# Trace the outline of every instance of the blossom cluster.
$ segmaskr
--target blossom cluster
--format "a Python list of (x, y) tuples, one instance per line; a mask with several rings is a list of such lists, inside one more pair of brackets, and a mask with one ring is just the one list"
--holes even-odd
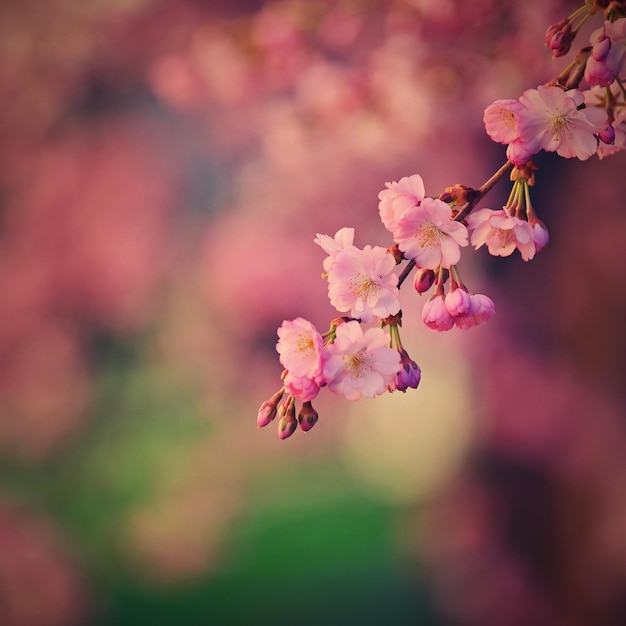
[[(606, 3), (606, 18), (603, 25), (590, 35), (590, 45), (582, 49), (571, 64), (551, 82), (525, 91), (518, 100), (510, 99), (497, 100), (486, 108), (484, 118), (486, 131), (494, 142), (507, 144), (507, 159), (517, 165), (523, 165), (540, 151), (555, 152), (561, 157), (585, 160), (597, 153), (600, 158), (626, 147), (626, 92), (624, 88), (624, 77), (626, 57), (626, 8), (623, 2)], [(550, 27), (546, 36), (546, 43), (557, 57), (568, 52), (580, 26), (594, 9), (586, 4), (564, 20)], [(579, 18), (583, 18), (575, 28), (572, 24)]]
[[(525, 91), (518, 100), (497, 100), (484, 110), (485, 131), (496, 142), (507, 144), (507, 162), (478, 189), (458, 184), (447, 188), (438, 196), (427, 196), (423, 179), (417, 173), (386, 184), (378, 195), (380, 220), (393, 239), (393, 246), (355, 246), (355, 229), (344, 226), (333, 237), (319, 233), (314, 241), (327, 255), (323, 262), (330, 303), (344, 316), (336, 319), (323, 336), (310, 321), (300, 318), (283, 322), (278, 331), (277, 351), (283, 368), (283, 385), (259, 410), (257, 424), (264, 427), (278, 417), (278, 435), (284, 439), (294, 433), (298, 425), (307, 432), (319, 418), (311, 403), (323, 386), (351, 401), (419, 386), (421, 371), (402, 346), (400, 288), (412, 272), (414, 288), (420, 295), (434, 289), (422, 310), (422, 320), (429, 329), (442, 332), (456, 328), (467, 330), (481, 325), (495, 315), (495, 305), (487, 295), (472, 292), (462, 281), (459, 266), (463, 248), (486, 249), (492, 256), (508, 256), (518, 250), (523, 260), (528, 262), (549, 243), (548, 230), (531, 203), (530, 188), (534, 185), (536, 167), (531, 157), (543, 150), (564, 157), (585, 160), (596, 154), (601, 158), (626, 147), (626, 93), (622, 76), (626, 59), (626, 7), (623, 1), (585, 3), (579, 10), (547, 30), (546, 43), (557, 57), (567, 53), (583, 21), (604, 8), (605, 24), (591, 35), (591, 46), (583, 49), (565, 71), (551, 82)], [(479, 202), (506, 173), (513, 184), (507, 203), (501, 209), (477, 208)], [(303, 403), (296, 417), (296, 401)], [(377, 324), (364, 331), (362, 324)], [(405, 263), (399, 274), (395, 268)]]

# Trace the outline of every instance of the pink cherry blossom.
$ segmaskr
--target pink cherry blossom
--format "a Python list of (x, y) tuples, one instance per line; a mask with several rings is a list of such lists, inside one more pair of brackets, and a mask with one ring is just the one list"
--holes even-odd
[(449, 330), (454, 326), (454, 319), (446, 307), (444, 296), (435, 293), (425, 304), (422, 311), (422, 319), (425, 325), (431, 329), (441, 332)]
[(592, 45), (591, 54), (586, 63), (584, 77), (590, 86), (608, 87), (623, 70), (626, 57), (626, 18), (622, 18), (612, 22), (606, 20), (604, 26), (593, 32), (590, 38)]
[(470, 296), (466, 290), (462, 288), (458, 288), (448, 292), (448, 293), (445, 297), (445, 307), (453, 318), (466, 314), (470, 310), (471, 306)]
[(455, 325), (460, 329), (464, 330), (481, 325), (490, 319), (495, 315), (495, 306), (492, 300), (484, 294), (470, 294), (470, 310), (464, 315), (459, 316), (454, 319)]
[(365, 322), (371, 322), (397, 313), (400, 309), (399, 291), (397, 287), (398, 277), (393, 271), (395, 267), (395, 259), (385, 248), (366, 246), (363, 250), (350, 246), (337, 253), (328, 275), (328, 293), (331, 304), (340, 312), (350, 312), (351, 316)]
[(526, 142), (521, 139), (519, 127), (519, 116), (525, 107), (517, 100), (505, 99), (507, 100), (497, 100), (486, 108), (483, 117), (486, 131), (492, 140), (499, 143), (508, 144), (507, 151), (507, 159), (517, 165), (522, 165), (529, 161), (539, 150), (538, 141)]
[(343, 395), (350, 401), (355, 401), (363, 396), (372, 398), (385, 392), (394, 380), (401, 367), (400, 355), (396, 350), (389, 347), (389, 336), (380, 328), (370, 328), (364, 333), (358, 321), (349, 321), (337, 327), (335, 341), (327, 347), (328, 357), (324, 366), (324, 375), (328, 382), (329, 391)]
[(354, 233), (354, 228), (350, 228), (344, 227), (337, 231), (334, 238), (317, 233), (314, 243), (318, 244), (329, 256), (323, 262), (324, 271), (329, 272), (335, 258), (338, 253), (347, 248), (353, 247)]
[(492, 140), (499, 143), (508, 144), (519, 139), (518, 116), (519, 112), (523, 109), (523, 105), (517, 100), (507, 99), (501, 99), (495, 101), (485, 109), (483, 119), (487, 133)]
[(279, 339), (276, 346), (281, 364), (293, 377), (307, 377), (313, 379), (320, 377), (322, 369), (323, 340), (320, 334), (311, 322), (299, 317), (291, 321), (284, 320), (277, 332)]
[(526, 145), (538, 147), (549, 152), (555, 152), (565, 158), (576, 157), (585, 161), (596, 152), (598, 145), (597, 134), (605, 128), (607, 121), (607, 113), (597, 108), (577, 108), (584, 103), (584, 95), (579, 91), (574, 89), (566, 91), (556, 86), (540, 86), (536, 89), (527, 89), (519, 100), (525, 106), (518, 114), (518, 122), (520, 133), (520, 140)]
[(457, 263), (460, 257), (460, 247), (468, 245), (468, 234), (467, 229), (463, 224), (451, 220), (450, 206), (438, 199), (424, 198), (420, 205), (407, 210), (399, 221), (393, 237), (407, 258), (415, 260), (418, 267), (434, 269), (441, 265), (446, 268)]
[(383, 190), (378, 194), (379, 201), (379, 211), (382, 222), (389, 231), (393, 233), (397, 226), (398, 221), (409, 208), (419, 205), (425, 195), (425, 190), (422, 178), (418, 175), (401, 178), (398, 182), (385, 183), (387, 189)]
[(477, 249), (486, 244), (491, 255), (498, 256), (509, 256), (517, 248), (525, 261), (531, 260), (535, 255), (537, 248), (534, 237), (533, 227), (527, 222), (511, 215), (504, 209), (498, 210), (482, 209), (468, 216), (468, 226), (471, 232), (471, 243)]
[(304, 402), (312, 400), (318, 395), (323, 377), (321, 374), (314, 378), (307, 376), (298, 376), (288, 371), (283, 381), (286, 392), (297, 400)]

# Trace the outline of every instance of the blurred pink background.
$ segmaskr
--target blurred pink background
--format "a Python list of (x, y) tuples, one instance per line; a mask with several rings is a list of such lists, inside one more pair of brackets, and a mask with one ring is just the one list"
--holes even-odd
[[(424, 0), (211, 0), (20, 0), (0, 6), (0, 553), (0, 624), (7, 626), (270, 624), (372, 624), (609, 626), (626, 624), (626, 426), (624, 406), (626, 292), (620, 255), (626, 228), (622, 179), (626, 154), (576, 163), (541, 154), (532, 202), (552, 233), (550, 245), (530, 263), (466, 251), (461, 264), (470, 287), (488, 293), (496, 302), (497, 318), (485, 328), (440, 335), (421, 327), (421, 298), (405, 289), (403, 342), (424, 373), (419, 390), (352, 404), (328, 393), (316, 403), (321, 420), (312, 433), (280, 442), (273, 427), (256, 430), (256, 408), (280, 385), (275, 330), (283, 319), (305, 316), (323, 329), (336, 314), (328, 304), (315, 235), (354, 225), (358, 246), (392, 244), (377, 215), (377, 195), (386, 182), (419, 172), (431, 196), (456, 183), (479, 186), (505, 161), (504, 148), (487, 140), (481, 113), (495, 98), (513, 98), (560, 72), (567, 61), (552, 59), (542, 42), (546, 28), (579, 6), (575, 2)], [(497, 209), (510, 191), (504, 182), (481, 205)]]

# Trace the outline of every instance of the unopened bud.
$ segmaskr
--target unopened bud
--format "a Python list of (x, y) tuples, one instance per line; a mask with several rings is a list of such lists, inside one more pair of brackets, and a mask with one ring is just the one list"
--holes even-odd
[(409, 356), (404, 348), (400, 353), (402, 367), (396, 377), (396, 383), (395, 388), (400, 391), (404, 392), (409, 388), (417, 388), (421, 379), (421, 371), (419, 367)]
[(612, 45), (611, 39), (605, 36), (595, 42), (592, 47), (591, 54), (593, 58), (597, 61), (604, 61), (607, 57), (611, 49)]
[(390, 254), (394, 257), (396, 264), (398, 264), (402, 262), (405, 258), (403, 253), (399, 248), (398, 244), (394, 244), (394, 245), (388, 248), (387, 251)]
[(415, 272), (414, 286), (416, 291), (420, 294), (424, 293), (429, 290), (432, 286), (434, 282), (435, 278), (435, 272), (431, 269), (421, 268)]
[(565, 19), (551, 26), (547, 29), (545, 42), (552, 52), (554, 57), (559, 57), (567, 54), (576, 35), (576, 31), (572, 31), (570, 19)]
[(318, 414), (312, 406), (311, 402), (309, 401), (303, 403), (300, 412), (298, 416), (298, 422), (300, 427), (304, 432), (308, 432), (318, 421)]
[(279, 411), (280, 417), (278, 424), (278, 435), (281, 440), (288, 438), (294, 433), (298, 425), (295, 413), (295, 401), (290, 397), (281, 406)]
[(284, 388), (282, 388), (277, 392), (268, 400), (262, 403), (261, 407), (259, 409), (257, 417), (257, 426), (260, 428), (266, 426), (274, 420), (277, 414), (277, 406), (281, 399), (284, 393)]
[(549, 233), (547, 228), (543, 222), (536, 218), (528, 221), (532, 227), (533, 231), (533, 239), (535, 243), (535, 247), (537, 252), (539, 252), (544, 249), (547, 245), (549, 241)]
[(453, 203), (456, 205), (464, 204), (473, 201), (478, 197), (480, 192), (468, 186), (460, 184), (457, 184), (451, 187), (447, 187), (444, 192), (440, 195), (439, 199), (444, 202), (449, 203)]
[(598, 133), (598, 137), (599, 137), (601, 141), (607, 144), (614, 144), (616, 134), (613, 125), (608, 124), (602, 131)]
[(516, 165), (512, 170), (510, 176), (510, 180), (513, 182), (522, 179), (526, 180), (529, 186), (534, 186), (535, 182), (535, 176), (534, 171), (538, 168), (535, 164), (531, 159), (522, 165)]

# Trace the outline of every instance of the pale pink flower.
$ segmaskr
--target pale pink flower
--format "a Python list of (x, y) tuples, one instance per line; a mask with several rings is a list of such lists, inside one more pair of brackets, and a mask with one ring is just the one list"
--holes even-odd
[(590, 86), (608, 87), (623, 70), (626, 57), (626, 18), (622, 18), (612, 22), (606, 20), (604, 26), (593, 32), (590, 38), (592, 45), (591, 55), (588, 59), (585, 67), (584, 78)]
[(314, 379), (320, 376), (322, 369), (323, 339), (312, 323), (299, 317), (291, 321), (284, 320), (277, 332), (279, 339), (276, 346), (281, 364), (295, 377), (308, 377)]
[(331, 304), (340, 312), (350, 312), (351, 316), (366, 322), (371, 322), (379, 318), (383, 319), (398, 312), (400, 308), (399, 291), (397, 287), (398, 277), (393, 271), (395, 267), (395, 259), (385, 248), (366, 246), (363, 250), (350, 246), (337, 253), (328, 276), (328, 293)]
[(422, 319), (425, 325), (431, 329), (441, 332), (449, 330), (454, 326), (454, 319), (446, 307), (445, 303), (444, 296), (435, 294), (425, 304), (422, 311)]
[(520, 133), (520, 139), (525, 145), (536, 146), (548, 152), (555, 152), (565, 158), (576, 157), (584, 161), (596, 152), (599, 142), (595, 135), (603, 130), (607, 122), (607, 114), (598, 108), (577, 108), (584, 103), (584, 95), (575, 89), (566, 91), (556, 86), (540, 86), (536, 89), (525, 90), (519, 101), (525, 106), (518, 114), (518, 122)]
[(492, 140), (499, 143), (508, 144), (519, 139), (518, 116), (519, 112), (523, 109), (523, 105), (519, 101), (510, 99), (501, 99), (495, 101), (485, 109), (483, 119), (487, 133)]
[(323, 377), (322, 373), (314, 379), (308, 376), (299, 376), (295, 375), (288, 370), (283, 381), (284, 387), (288, 394), (292, 396), (297, 400), (304, 402), (312, 400), (318, 395)]
[(533, 229), (529, 223), (511, 215), (504, 209), (498, 210), (482, 209), (468, 216), (468, 226), (471, 232), (471, 243), (477, 249), (486, 244), (491, 255), (498, 256), (509, 256), (517, 248), (520, 252), (523, 259), (527, 261), (533, 258), (537, 249)]
[(393, 233), (397, 226), (398, 221), (409, 208), (419, 205), (425, 195), (425, 190), (422, 178), (418, 175), (401, 178), (398, 182), (385, 183), (387, 189), (383, 190), (378, 194), (379, 201), (379, 211), (381, 220), (387, 229)]
[(344, 227), (337, 231), (334, 237), (317, 233), (314, 243), (320, 246), (329, 256), (323, 262), (324, 269), (328, 274), (337, 254), (347, 248), (353, 247), (354, 235), (354, 228)]
[(457, 327), (464, 330), (481, 325), (490, 319), (495, 315), (495, 306), (492, 300), (484, 294), (470, 294), (470, 301), (471, 303), (469, 311), (464, 315), (455, 318), (454, 322)]
[(517, 100), (506, 99), (495, 101), (485, 109), (483, 120), (486, 131), (492, 140), (499, 143), (508, 144), (507, 151), (507, 159), (517, 165), (522, 165), (529, 161), (539, 150), (538, 142), (526, 142), (521, 139), (518, 120), (524, 106)]
[(452, 317), (464, 315), (470, 310), (471, 306), (470, 296), (466, 290), (462, 288), (456, 288), (456, 289), (449, 291), (445, 298), (445, 306)]
[(441, 265), (446, 268), (457, 263), (460, 258), (460, 247), (468, 245), (468, 234), (467, 229), (463, 224), (451, 220), (450, 206), (438, 199), (426, 198), (418, 206), (408, 209), (399, 221), (394, 234), (394, 239), (407, 258), (414, 259), (418, 267), (434, 269)]
[(380, 328), (370, 328), (364, 333), (358, 321), (349, 321), (337, 327), (335, 341), (327, 347), (328, 357), (324, 366), (324, 373), (330, 391), (343, 395), (350, 401), (354, 401), (363, 396), (372, 398), (383, 393), (393, 382), (401, 367), (400, 355), (396, 350), (389, 347), (389, 336)]

